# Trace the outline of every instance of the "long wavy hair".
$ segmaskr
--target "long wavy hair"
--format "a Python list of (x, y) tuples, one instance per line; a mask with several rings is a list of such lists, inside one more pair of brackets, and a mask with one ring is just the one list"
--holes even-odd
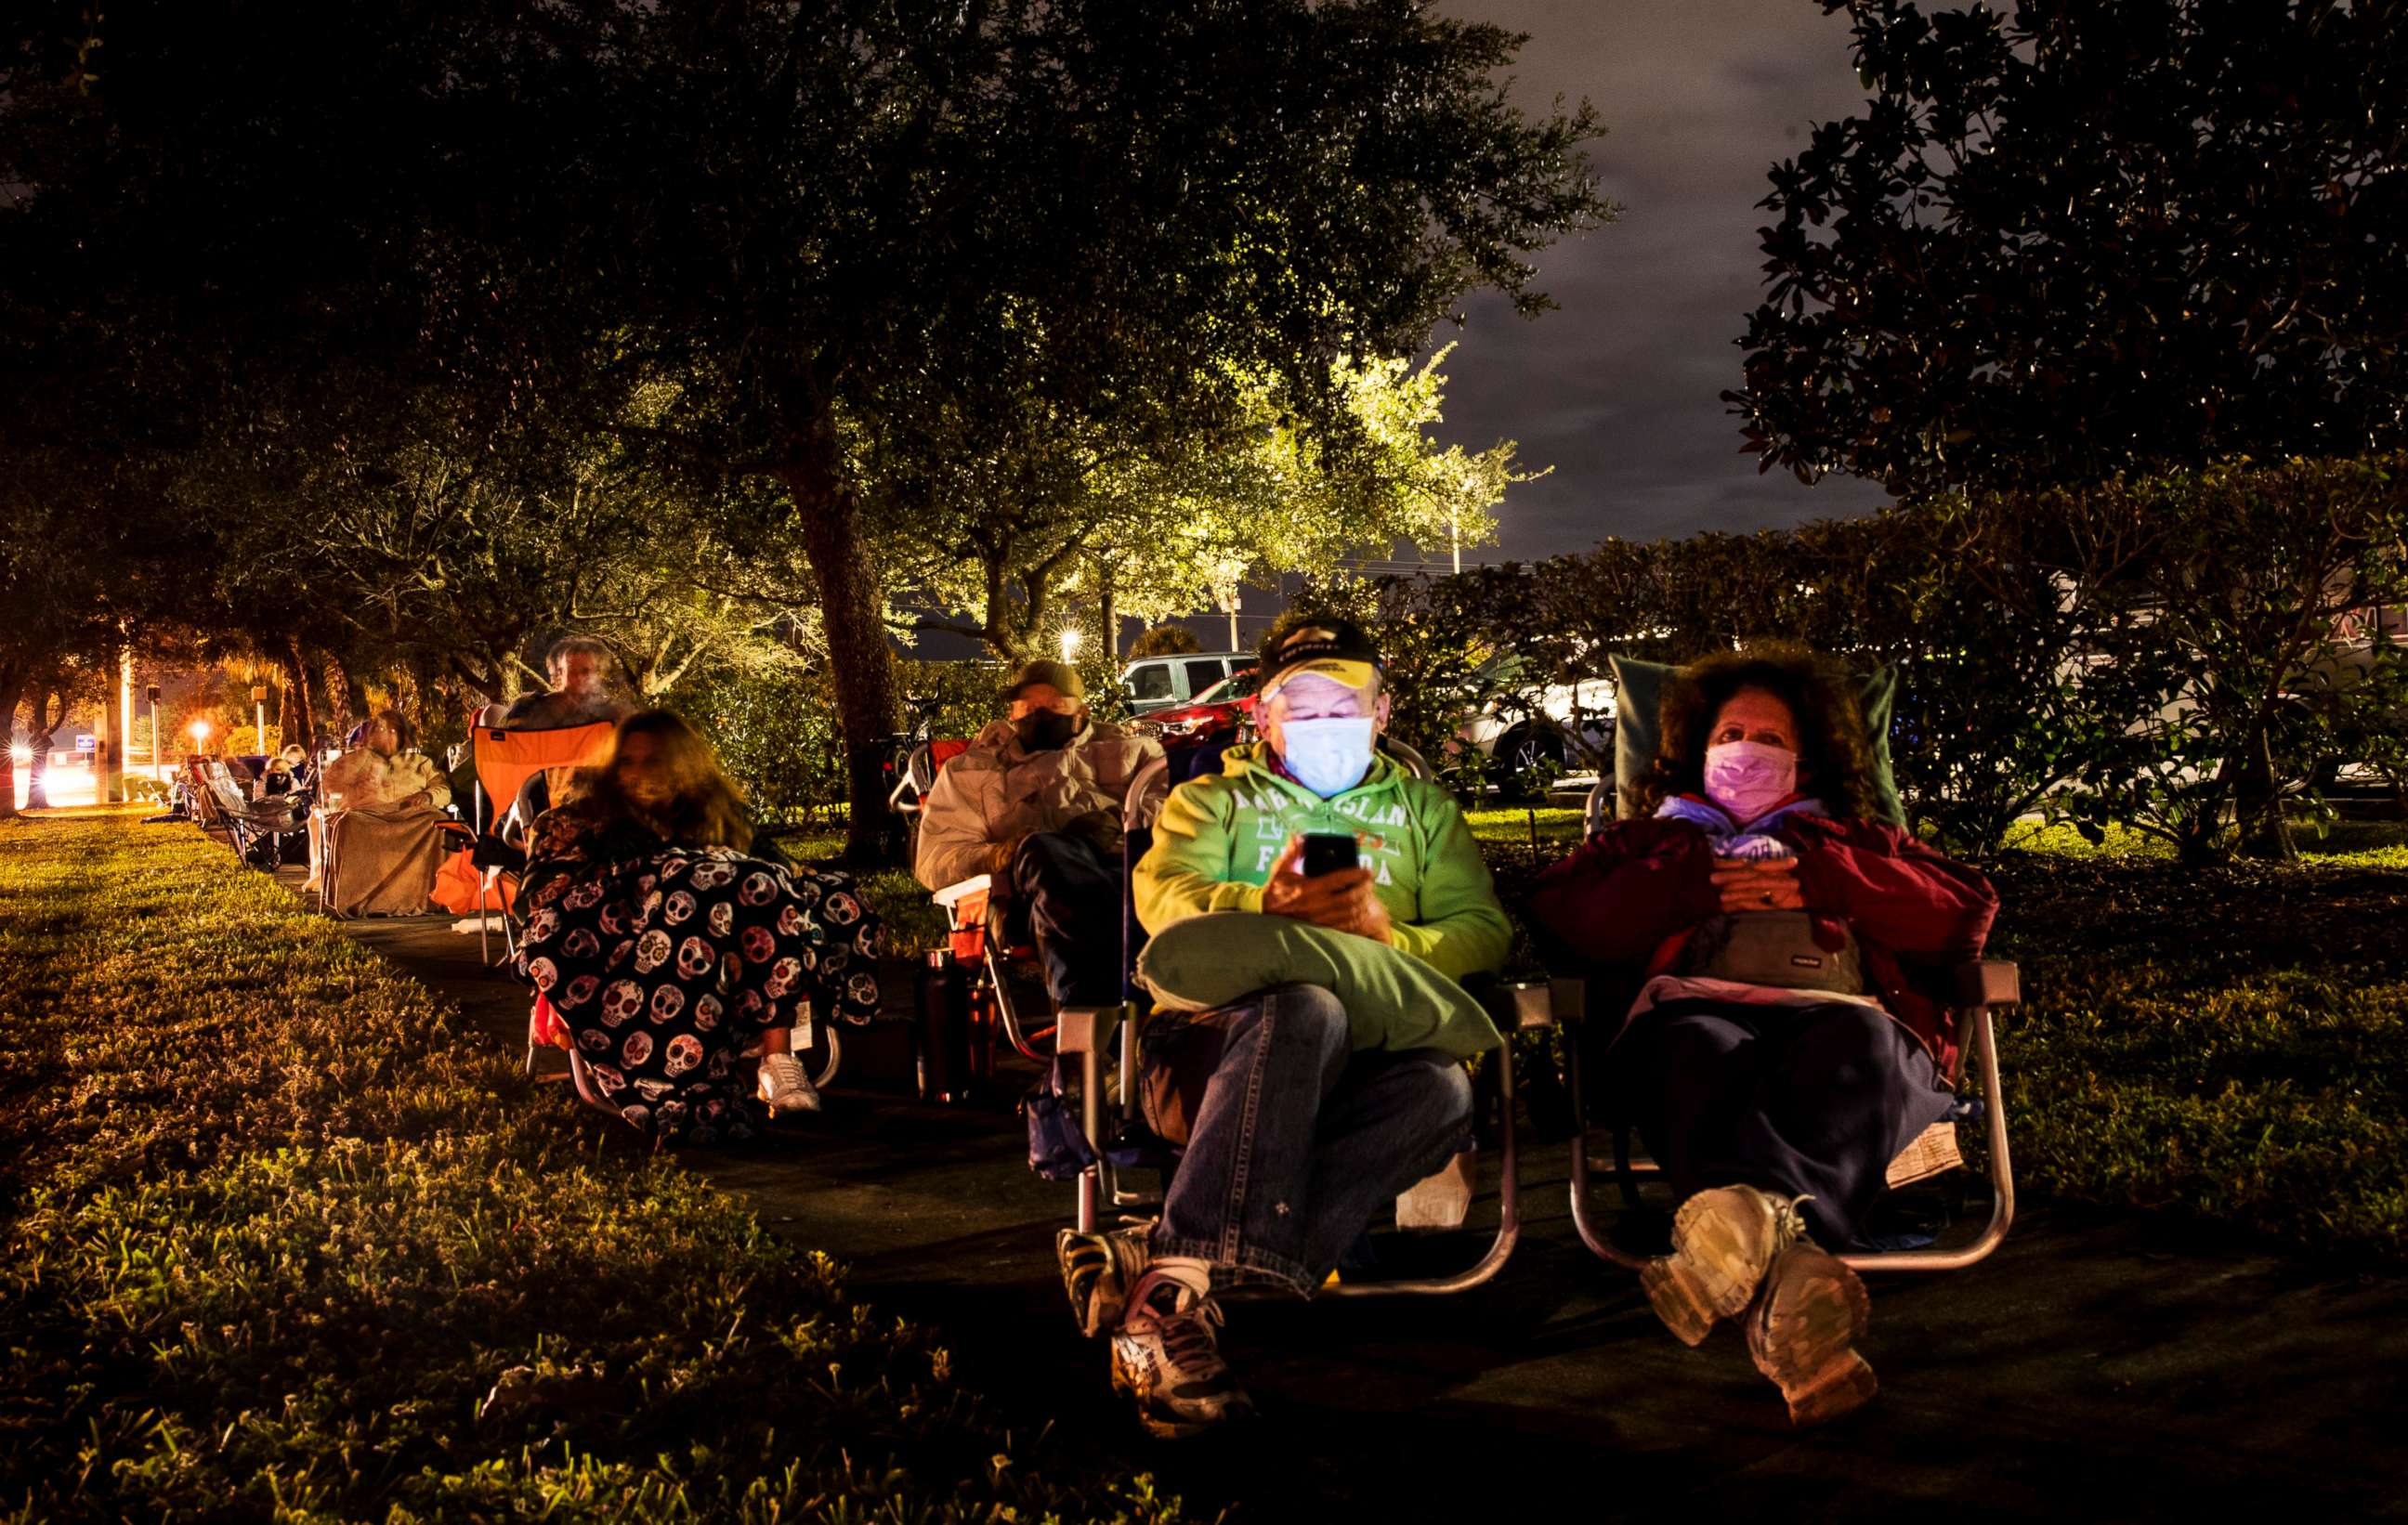
[(1742, 690), (1761, 690), (1781, 699), (1791, 710), (1799, 732), (1799, 791), (1820, 799), (1835, 817), (1876, 820), (1880, 813), (1871, 748), (1853, 678), (1834, 662), (1791, 643), (1767, 642), (1705, 657), (1680, 669), (1660, 696), (1658, 754), (1640, 785), (1636, 814), (1651, 816), (1667, 797), (1703, 792), (1702, 766), (1713, 721), (1725, 705)]
[[(577, 808), (597, 831), (624, 822), (636, 823), (676, 845), (690, 847), (724, 846), (744, 853), (754, 838), (739, 787), (725, 775), (711, 746), (679, 715), (662, 708), (634, 712), (620, 721), (607, 748), (595, 762), (576, 775)], [(669, 799), (657, 808), (641, 805), (628, 796), (617, 777), (619, 755), (629, 737), (648, 735), (657, 743), (656, 765), (665, 771), (669, 784)]]

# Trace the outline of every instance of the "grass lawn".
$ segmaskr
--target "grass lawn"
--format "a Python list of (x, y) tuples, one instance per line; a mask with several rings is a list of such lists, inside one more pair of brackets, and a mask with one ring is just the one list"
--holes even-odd
[(2040, 1189), (2099, 1202), (2171, 1209), (2394, 1264), (2408, 1260), (2408, 855), (2395, 830), (2356, 832), (2295, 863), (2185, 870), (2164, 857), (2008, 851), (1993, 871), (2004, 902), (1992, 949), (2021, 962), (2027, 1005), (2004, 1022), (2002, 1047), (2014, 1117), (2018, 1177)]
[(1174, 1520), (1145, 1477), (1088, 1475), (1025, 1434), (1007, 1433), (951, 1380), (947, 1352), (926, 1333), (851, 1302), (834, 1265), (769, 1235), (742, 1207), (465, 1036), (446, 1005), (193, 832), (108, 811), (0, 828), (0, 1518)]

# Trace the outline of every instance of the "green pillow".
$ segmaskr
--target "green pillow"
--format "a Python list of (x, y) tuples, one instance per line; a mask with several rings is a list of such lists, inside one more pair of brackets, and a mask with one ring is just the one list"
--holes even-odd
[[(1627, 817), (1638, 796), (1638, 788), (1657, 752), (1660, 700), (1663, 688), (1677, 669), (1671, 665), (1612, 655), (1609, 659), (1616, 688), (1615, 773), (1617, 814)], [(1873, 789), (1880, 819), (1901, 827), (1906, 821), (1890, 761), (1889, 738), (1896, 686), (1895, 670), (1883, 664), (1860, 679), (1859, 701), (1872, 746)]]
[(1166, 1009), (1197, 1011), (1224, 1006), (1267, 988), (1286, 983), (1312, 984), (1331, 991), (1345, 1008), (1354, 1050), (1438, 1048), (1460, 1059), (1498, 1047), (1503, 1039), (1481, 1005), (1461, 985), (1422, 960), (1370, 939), (1283, 917), (1248, 911), (1226, 911), (1187, 917), (1153, 934), (1139, 956), (1137, 977)]

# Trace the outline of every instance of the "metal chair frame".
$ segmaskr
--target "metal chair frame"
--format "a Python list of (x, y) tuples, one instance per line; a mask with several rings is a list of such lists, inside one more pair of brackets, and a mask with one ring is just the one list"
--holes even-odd
[[(2004, 1240), (2013, 1221), (2015, 1200), (2005, 1098), (1997, 1047), (1996, 1012), (2020, 1003), (2019, 970), (2011, 961), (1979, 960), (1950, 969), (1952, 1003), (1964, 1040), (1949, 1081), (1952, 1090), (1961, 1086), (1966, 1059), (1972, 1060), (1981, 1082), (1988, 1181), (1993, 1190), (1990, 1219), (1974, 1240), (1954, 1247), (1848, 1253), (1838, 1257), (1857, 1272), (1928, 1273), (1962, 1269), (1989, 1257)], [(1585, 984), (1577, 978), (1553, 981), (1555, 1016), (1566, 1028), (1567, 1087), (1576, 1130), (1572, 1140), (1570, 1193), (1572, 1220), (1583, 1245), (1598, 1258), (1634, 1271), (1645, 1262), (1607, 1241), (1594, 1215), (1579, 1027), (1584, 1020)], [(1617, 1131), (1615, 1169), (1624, 1180), (1626, 1198), (1636, 1198), (1632, 1183), (1639, 1177), (1661, 1178), (1661, 1168), (1652, 1160), (1632, 1161), (1628, 1152), (1628, 1129)], [(1608, 777), (1591, 789), (1584, 809), (1588, 836), (1612, 819), (1613, 785)]]
[[(1075, 1223), (1082, 1232), (1096, 1233), (1106, 1211), (1160, 1205), (1162, 1193), (1128, 1189), (1099, 1143), (1111, 1136), (1137, 1090), (1141, 1017), (1135, 1004), (1115, 1007), (1066, 1008), (1060, 1015), (1060, 1055), (1078, 1062), (1082, 1127), (1097, 1158), (1076, 1181)], [(1447, 1276), (1352, 1283), (1340, 1279), (1323, 1290), (1324, 1294), (1345, 1297), (1443, 1295), (1471, 1290), (1495, 1278), (1509, 1261), (1522, 1233), (1513, 1044), (1515, 1033), (1544, 1029), (1555, 1022), (1548, 984), (1522, 983), (1492, 987), (1483, 1001), (1505, 1039), (1493, 1052), (1501, 1101), (1498, 1152), (1499, 1168), (1498, 1228), (1481, 1257), (1466, 1269)], [(1118, 1087), (1107, 1087), (1106, 1064), (1116, 1065)]]
[[(264, 838), (270, 843), (272, 867), (281, 867), (281, 832), (272, 830), (254, 803), (241, 798), (239, 786), (235, 784), (222, 761), (211, 758), (194, 760), (187, 764), (187, 786), (194, 797), (202, 831), (222, 831), (238, 863), (247, 862), (250, 847)], [(279, 818), (290, 822), (292, 813), (287, 805)]]
[[(1075, 1222), (1082, 1232), (1096, 1232), (1106, 1212), (1159, 1205), (1161, 1192), (1135, 1190), (1125, 1182), (1104, 1147), (1130, 1113), (1131, 1099), (1137, 1096), (1143, 1012), (1135, 1001), (1115, 1006), (1062, 1008), (1057, 1014), (1055, 1051), (1060, 1060), (1077, 1064), (1082, 1127), (1096, 1159), (1075, 1182)], [(1522, 1230), (1513, 1041), (1516, 1033), (1546, 1029), (1556, 1019), (1550, 985), (1541, 983), (1492, 985), (1482, 1000), (1505, 1040), (1492, 1053), (1501, 1102), (1498, 1150), (1499, 1167), (1498, 1228), (1481, 1257), (1467, 1268), (1447, 1276), (1352, 1283), (1340, 1280), (1325, 1289), (1324, 1294), (1342, 1297), (1444, 1295), (1479, 1287), (1498, 1276), (1517, 1245)], [(1124, 826), (1130, 832), (1150, 829), (1168, 791), (1168, 760), (1150, 764), (1133, 779), (1124, 807)], [(1383, 739), (1383, 748), (1420, 778), (1432, 777), (1426, 763), (1411, 747)]]

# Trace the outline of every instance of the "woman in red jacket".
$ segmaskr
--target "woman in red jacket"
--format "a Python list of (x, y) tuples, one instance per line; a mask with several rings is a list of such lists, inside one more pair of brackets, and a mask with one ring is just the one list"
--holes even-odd
[(1831, 1251), (1853, 1247), (1896, 1153), (1949, 1110), (1955, 1040), (1942, 1009), (1908, 984), (1907, 967), (1977, 955), (1997, 906), (1987, 880), (1875, 817), (1870, 750), (1851, 682), (1831, 664), (1792, 647), (1760, 647), (1707, 658), (1682, 671), (1663, 696), (1659, 755), (1641, 786), (1636, 818), (1614, 823), (1540, 877), (1529, 909), (1541, 933), (1603, 975), (1623, 974), (1629, 1005), (1607, 1062), (1609, 1105), (1637, 1128), (1680, 1197), (1671, 1254), (1650, 1262), (1641, 1276), (1656, 1312), (1684, 1343), (1699, 1344), (1718, 1319), (1743, 1315), (1756, 1365), (1781, 1386), (1794, 1422), (1827, 1420), (1862, 1404), (1878, 1385), (1855, 1346), (1866, 1323), (1864, 1287)]

